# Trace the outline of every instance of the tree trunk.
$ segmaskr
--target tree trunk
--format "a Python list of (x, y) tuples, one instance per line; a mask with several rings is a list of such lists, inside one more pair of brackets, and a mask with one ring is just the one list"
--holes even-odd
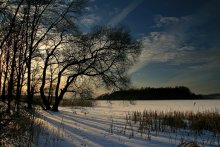
[(40, 94), (43, 101), (43, 103), (45, 107), (46, 110), (50, 110), (51, 108), (50, 109), (50, 104), (48, 100), (46, 98), (44, 91), (45, 84), (46, 78), (46, 67), (45, 65), (43, 72), (42, 83), (40, 89)]
[(53, 90), (52, 83), (53, 85), (52, 73), (51, 76), (50, 83), (48, 95), (48, 99), (47, 99), (50, 104), (51, 104), (53, 96)]
[(46, 108), (44, 109), (48, 110), (52, 109), (50, 108), (50, 104), (48, 100), (47, 100), (44, 92), (44, 88), (46, 83), (46, 72), (48, 64), (49, 57), (49, 55), (46, 59), (43, 71), (42, 83), (40, 89), (40, 94), (43, 101), (43, 103)]
[(58, 112), (59, 111), (58, 108), (59, 105), (61, 100), (55, 100), (55, 102), (52, 108), (52, 111)]
[(4, 102), (6, 98), (6, 90), (5, 92), (6, 84), (7, 76), (7, 72), (3, 73), (5, 74), (4, 81), (3, 81), (2, 94), (1, 93), (2, 97), (2, 101)]
[(45, 94), (44, 93), (44, 89), (42, 88), (40, 88), (40, 94), (43, 101), (43, 103), (45, 107), (46, 110), (50, 110), (51, 109), (49, 101), (47, 100)]
[(9, 69), (8, 71), (9, 67), (9, 62), (10, 56), (9, 51), (8, 49), (6, 56), (6, 61), (5, 65), (6, 63), (6, 68), (4, 72), (4, 78), (2, 90), (2, 100), (5, 101), (6, 97), (6, 83), (8, 76)]
[(10, 106), (13, 99), (13, 95), (14, 83), (14, 76), (16, 64), (16, 55), (17, 49), (18, 48), (14, 47), (14, 51), (12, 60), (11, 69), (10, 77), (8, 87), (8, 98), (7, 96), (8, 101), (8, 105), (7, 112), (10, 112), (11, 106)]
[(18, 116), (20, 112), (20, 105), (21, 91), (21, 84), (20, 83), (21, 77), (18, 77), (17, 85), (16, 94), (16, 102), (15, 100), (16, 104), (16, 108), (17, 114)]
[(55, 101), (53, 107), (52, 106), (52, 111), (54, 111), (58, 112), (59, 110), (58, 109), (59, 105), (62, 100), (65, 93), (67, 89), (66, 86), (65, 88), (61, 90), (60, 95), (57, 97), (55, 97)]
[(18, 60), (17, 75), (17, 80), (16, 95), (16, 99), (15, 97), (16, 101), (15, 100), (16, 112), (18, 116), (20, 112), (20, 104), (21, 94), (23, 82), (24, 75), (21, 73), (25, 72), (23, 71), (24, 69), (24, 65), (23, 58), (22, 54), (23, 56), (23, 51), (20, 47), (19, 52)]
[(28, 109), (32, 109), (32, 105), (33, 95), (31, 92), (31, 56), (29, 56), (27, 68), (28, 72), (27, 77), (27, 94), (28, 98), (27, 96), (28, 100)]
[[(68, 88), (72, 82), (73, 82), (75, 78), (73, 77), (72, 76), (71, 80), (67, 80), (67, 82), (64, 88), (60, 90), (62, 91), (60, 93), (58, 97), (58, 87), (56, 87), (57, 89), (55, 98), (55, 102), (53, 106), (52, 111), (58, 111), (58, 107), (63, 98), (65, 93), (67, 92)], [(60, 79), (58, 76), (58, 81), (60, 81)], [(69, 76), (68, 79), (70, 78)], [(60, 75), (61, 77), (61, 74)]]
[(0, 92), (1, 94), (2, 86), (2, 74), (3, 72), (2, 69), (3, 71), (2, 66), (2, 59), (3, 61), (2, 56), (3, 53), (1, 51), (0, 56)]
[[(16, 102), (15, 100), (16, 104), (17, 115), (19, 115), (20, 109), (20, 101), (21, 97), (22, 83), (22, 79), (21, 75), (22, 77), (21, 71), (21, 67), (19, 62), (19, 67), (17, 77), (18, 79), (17, 80), (16, 95)], [(20, 63), (20, 60), (19, 61)]]

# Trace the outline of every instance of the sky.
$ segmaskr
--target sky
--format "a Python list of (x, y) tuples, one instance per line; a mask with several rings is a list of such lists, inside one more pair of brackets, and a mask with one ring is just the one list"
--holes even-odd
[(92, 27), (98, 25), (112, 25), (110, 26), (124, 25), (129, 29), (132, 36), (137, 39), (143, 41), (143, 46), (141, 54), (134, 65), (129, 69), (128, 74), (130, 76), (133, 87), (163, 87), (186, 86), (190, 88), (192, 92), (201, 94), (220, 93), (220, 0), (90, 0), (86, 8), (87, 12), (80, 20), (81, 26), (84, 30), (88, 30)]

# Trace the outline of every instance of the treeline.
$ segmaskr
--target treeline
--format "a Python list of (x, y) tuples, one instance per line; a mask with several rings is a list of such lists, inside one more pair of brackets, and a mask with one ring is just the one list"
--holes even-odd
[(167, 100), (186, 99), (200, 99), (204, 98), (200, 95), (197, 95), (191, 92), (189, 88), (182, 86), (178, 86), (180, 87), (173, 87), (157, 88), (153, 88), (149, 87), (138, 89), (132, 89), (126, 90), (116, 91), (110, 94), (105, 94), (98, 97), (97, 98), (97, 99), (104, 100)]

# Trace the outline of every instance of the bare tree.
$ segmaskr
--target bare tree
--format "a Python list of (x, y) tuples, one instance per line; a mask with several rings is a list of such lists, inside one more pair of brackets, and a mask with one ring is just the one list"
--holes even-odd
[[(48, 100), (46, 99), (45, 90), (46, 81), (47, 75), (47, 71), (49, 66), (51, 67), (51, 64), (52, 59), (56, 54), (57, 50), (59, 50), (59, 46), (62, 44), (63, 40), (63, 34), (61, 33), (59, 38), (57, 42), (57, 39), (53, 39), (53, 42), (50, 41), (51, 46), (50, 44), (49, 48), (47, 45), (45, 48), (46, 53), (45, 54), (43, 70), (42, 75), (42, 80), (40, 88), (40, 91), (41, 97), (46, 108), (45, 109), (49, 110), (50, 108), (50, 100)], [(50, 86), (52, 86), (53, 77), (50, 77)], [(54, 70), (53, 72), (51, 68), (50, 68), (50, 74), (53, 74)]]
[(90, 33), (79, 36), (76, 38), (70, 38), (64, 48), (62, 54), (62, 59), (59, 64), (60, 69), (57, 75), (57, 83), (55, 93), (55, 102), (53, 106), (52, 110), (58, 111), (58, 107), (60, 102), (63, 98), (68, 89), (71, 85), (75, 83), (81, 78), (92, 78), (104, 84), (105, 86), (110, 87), (121, 88), (126, 85), (129, 81), (126, 75), (126, 69), (134, 62), (135, 58), (140, 52), (140, 43), (131, 37), (128, 31), (122, 27), (96, 27)]
[[(90, 89), (82, 89), (79, 83), (83, 81), (90, 80), (91, 85), (99, 83), (107, 87), (121, 88), (130, 82), (126, 75), (126, 71), (130, 65), (134, 62), (137, 55), (139, 55), (141, 43), (131, 37), (130, 33), (122, 27), (96, 27), (90, 32), (85, 34), (78, 31), (77, 20), (81, 13), (87, 0), (72, 0), (68, 1), (56, 0), (15, 0), (11, 1), (6, 0), (1, 4), (0, 11), (0, 21), (2, 22), (0, 26), (0, 47), (1, 57), (6, 62), (0, 69), (3, 76), (0, 76), (3, 80), (2, 87), (2, 96), (7, 96), (9, 110), (12, 96), (16, 95), (18, 106), (21, 95), (22, 88), (27, 90), (28, 104), (28, 108), (32, 108), (32, 100), (36, 92), (40, 92), (41, 97), (44, 103), (45, 109), (51, 109), (51, 99), (54, 94), (55, 100), (52, 110), (58, 111), (58, 107), (64, 96), (69, 91), (81, 93), (83, 97), (89, 94)], [(26, 82), (25, 89), (23, 87)]]
[[(15, 84), (14, 79), (16, 79), (20, 81), (17, 85), (18, 85), (17, 90), (21, 91), (21, 82), (23, 71), (27, 71), (26, 75), (27, 79), (26, 85), (28, 100), (28, 108), (32, 108), (32, 101), (34, 93), (36, 87), (36, 83), (40, 80), (37, 74), (32, 73), (38, 69), (34, 69), (34, 65), (37, 59), (43, 56), (43, 52), (41, 50), (42, 46), (47, 45), (45, 41), (49, 38), (47, 43), (51, 44), (55, 38), (57, 34), (64, 33), (71, 33), (76, 32), (77, 28), (75, 24), (76, 18), (82, 11), (83, 6), (86, 2), (86, 0), (73, 0), (69, 1), (55, 0), (17, 0), (9, 1), (11, 0), (6, 0), (0, 3), (0, 19), (1, 23), (0, 30), (0, 48), (1, 54), (6, 53), (4, 56), (6, 58), (12, 56), (8, 60), (11, 64), (11, 68), (6, 67), (2, 91), (4, 95), (6, 90), (9, 99), (13, 94), (13, 88)], [(9, 76), (8, 85), (8, 90), (5, 89), (6, 81)], [(15, 71), (17, 65), (21, 71), (17, 70), (17, 77), (15, 76), (16, 72)], [(7, 50), (12, 52), (8, 55), (6, 50)], [(14, 43), (10, 45), (6, 44), (11, 42)], [(20, 66), (25, 66), (25, 70)], [(10, 71), (10, 75), (8, 75), (8, 71)], [(1, 67), (1, 74), (3, 69)], [(22, 52), (18, 51), (22, 49)], [(10, 98), (9, 102), (12, 100)]]

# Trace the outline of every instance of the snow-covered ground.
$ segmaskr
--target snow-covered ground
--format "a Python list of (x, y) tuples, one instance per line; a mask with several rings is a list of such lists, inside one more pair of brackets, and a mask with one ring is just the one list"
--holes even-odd
[[(147, 135), (142, 135), (138, 132), (136, 126), (132, 126), (126, 125), (126, 115), (133, 111), (154, 110), (173, 111), (171, 110), (189, 111), (193, 111), (220, 110), (220, 100), (210, 100), (208, 101), (137, 101), (133, 102), (125, 101), (115, 101), (111, 102), (103, 101), (98, 101), (96, 107), (61, 107), (59, 113), (55, 112), (39, 110), (40, 119), (38, 120), (42, 125), (44, 129), (37, 135), (40, 135), (38, 141), (35, 141), (35, 146), (44, 146), (73, 147), (80, 147), (84, 146), (89, 147), (118, 147), (127, 146), (134, 147), (138, 146), (151, 147), (169, 147), (176, 146), (179, 144), (182, 137), (174, 133), (160, 133), (156, 135), (153, 131), (148, 139)], [(204, 140), (204, 146), (208, 146), (211, 141), (211, 136), (207, 136)], [(192, 136), (188, 136), (187, 140), (193, 140)]]

